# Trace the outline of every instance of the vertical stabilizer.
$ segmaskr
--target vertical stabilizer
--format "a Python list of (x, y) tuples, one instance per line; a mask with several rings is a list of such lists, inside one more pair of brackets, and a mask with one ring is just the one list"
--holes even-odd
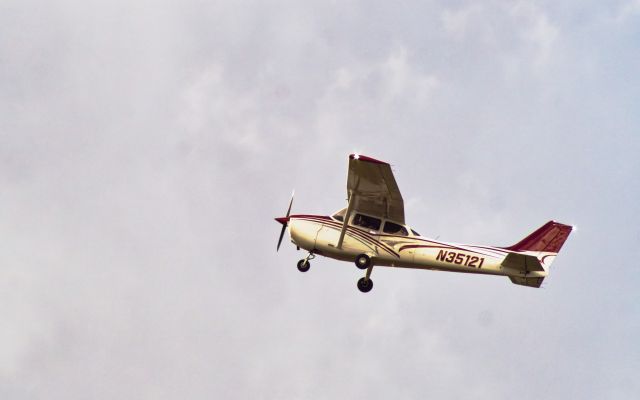
[(558, 253), (567, 239), (573, 228), (574, 227), (553, 221), (550, 221), (541, 227), (516, 244), (505, 248), (506, 250), (522, 252)]

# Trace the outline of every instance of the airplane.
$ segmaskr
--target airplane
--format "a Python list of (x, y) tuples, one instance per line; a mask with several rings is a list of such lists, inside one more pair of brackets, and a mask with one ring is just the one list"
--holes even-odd
[(357, 268), (365, 271), (365, 276), (358, 280), (357, 287), (363, 293), (369, 292), (373, 286), (371, 275), (374, 266), (394, 267), (506, 276), (515, 284), (538, 288), (549, 273), (549, 268), (574, 227), (553, 221), (548, 222), (514, 245), (505, 247), (448, 243), (424, 237), (405, 223), (403, 200), (389, 163), (359, 154), (349, 154), (347, 188), (347, 206), (330, 216), (304, 214), (290, 215), (293, 199), (293, 194), (285, 217), (274, 218), (282, 225), (277, 247), (278, 252), (287, 227), (291, 241), (297, 248), (306, 250), (309, 254), (297, 263), (298, 270), (306, 273), (310, 268), (310, 260), (319, 255), (342, 261), (354, 262)]

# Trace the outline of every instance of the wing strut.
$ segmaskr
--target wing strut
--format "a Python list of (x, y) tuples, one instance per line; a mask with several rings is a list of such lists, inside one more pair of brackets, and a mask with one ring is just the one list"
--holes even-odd
[(355, 203), (355, 198), (356, 196), (353, 191), (350, 191), (349, 196), (349, 201), (347, 209), (344, 218), (343, 224), (338, 242), (336, 248), (342, 249), (342, 245), (347, 228), (351, 212)]

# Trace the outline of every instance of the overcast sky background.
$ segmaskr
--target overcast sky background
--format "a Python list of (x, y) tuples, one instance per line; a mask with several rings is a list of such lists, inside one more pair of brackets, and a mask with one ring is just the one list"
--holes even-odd
[[(640, 1), (403, 1), (46, 1), (2, 0), (0, 8), (0, 399), (422, 398), (449, 399), (637, 399), (640, 394), (640, 273), (640, 116)], [(292, 188), (297, 190), (292, 212), (328, 214), (344, 206), (348, 154), (355, 151), (391, 162), (405, 201), (407, 221), (424, 235), (450, 241), (509, 246), (550, 219), (577, 225), (540, 290), (515, 285), (506, 278), (407, 270), (373, 269), (374, 291), (364, 296), (355, 286), (362, 273), (352, 265), (318, 257), (307, 274), (298, 273), (294, 265), (304, 254), (285, 241), (279, 254), (274, 251), (280, 226), (271, 218), (285, 214)]]

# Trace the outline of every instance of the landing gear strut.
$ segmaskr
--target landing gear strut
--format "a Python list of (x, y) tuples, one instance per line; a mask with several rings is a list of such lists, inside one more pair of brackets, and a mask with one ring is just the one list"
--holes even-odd
[(367, 269), (365, 277), (361, 278), (357, 283), (357, 287), (361, 292), (365, 293), (369, 292), (372, 288), (373, 286), (373, 282), (370, 278), (371, 273), (373, 268), (373, 265), (369, 265)]
[(307, 272), (310, 268), (310, 264), (309, 260), (313, 259), (316, 257), (315, 256), (311, 251), (308, 256), (305, 258), (298, 261), (297, 266), (298, 270), (301, 272)]

